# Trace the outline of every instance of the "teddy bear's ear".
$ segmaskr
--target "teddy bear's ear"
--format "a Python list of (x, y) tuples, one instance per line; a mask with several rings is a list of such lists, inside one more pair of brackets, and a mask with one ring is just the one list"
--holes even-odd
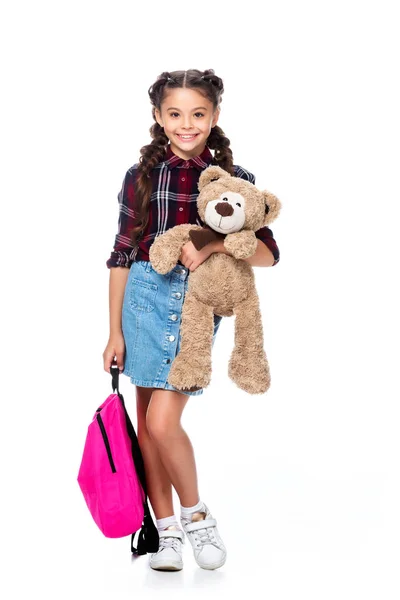
[(203, 187), (212, 181), (217, 180), (224, 177), (231, 177), (231, 175), (220, 167), (215, 165), (213, 165), (206, 168), (200, 175), (198, 183), (198, 188), (200, 192)]
[(278, 216), (280, 212), (281, 208), (281, 203), (277, 197), (268, 191), (264, 190), (262, 192), (265, 204), (265, 213), (264, 226), (265, 226), (274, 221)]

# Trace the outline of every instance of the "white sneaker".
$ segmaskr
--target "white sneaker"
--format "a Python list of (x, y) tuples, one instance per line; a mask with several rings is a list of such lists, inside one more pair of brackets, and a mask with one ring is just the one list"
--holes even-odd
[[(215, 569), (220, 567), (225, 563), (227, 554), (226, 549), (219, 534), (216, 526), (218, 522), (212, 516), (207, 506), (204, 503), (205, 512), (200, 513), (198, 512), (193, 514), (192, 521), (181, 517), (181, 524), (193, 548), (195, 559), (198, 565), (205, 569)], [(204, 515), (205, 519), (195, 520)]]
[(182, 554), (182, 547), (184, 543), (184, 532), (180, 529), (167, 529), (159, 531), (159, 548), (157, 552), (151, 554), (149, 563), (151, 568), (158, 570), (166, 570), (170, 571), (181, 570), (183, 567)]

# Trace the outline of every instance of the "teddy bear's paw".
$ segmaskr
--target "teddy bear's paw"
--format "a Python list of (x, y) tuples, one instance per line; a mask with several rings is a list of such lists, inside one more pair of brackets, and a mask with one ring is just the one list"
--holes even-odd
[(177, 263), (172, 258), (168, 260), (168, 257), (163, 256), (161, 257), (155, 256), (154, 254), (149, 256), (153, 269), (160, 274), (165, 274), (172, 270)]
[(204, 367), (194, 365), (191, 363), (180, 354), (173, 361), (168, 377), (168, 382), (177, 389), (184, 391), (184, 390), (191, 391), (196, 391), (205, 387), (210, 383), (210, 377), (211, 375), (210, 370), (204, 369)]
[(152, 261), (152, 265), (154, 269), (154, 270), (160, 274), (164, 275), (168, 273), (172, 270), (175, 265), (175, 263), (172, 264), (172, 263), (166, 265), (164, 264), (155, 266), (153, 262)]
[(236, 383), (238, 387), (251, 394), (259, 394), (264, 393), (269, 389), (271, 381), (269, 365), (264, 353), (260, 354), (253, 353), (244, 355), (238, 351), (234, 350), (231, 356), (228, 367), (228, 374), (231, 380)]
[(236, 259), (246, 259), (255, 254), (258, 242), (254, 232), (245, 230), (226, 235), (224, 242), (225, 249)]
[(154, 270), (160, 274), (165, 274), (173, 269), (177, 262), (172, 254), (168, 252), (168, 248), (157, 242), (157, 239), (151, 246), (149, 252), (149, 259)]

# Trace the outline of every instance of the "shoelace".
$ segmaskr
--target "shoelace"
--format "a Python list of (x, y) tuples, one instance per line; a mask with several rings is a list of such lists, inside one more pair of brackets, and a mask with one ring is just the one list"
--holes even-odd
[(160, 551), (165, 548), (172, 547), (175, 551), (179, 552), (180, 550), (180, 544), (182, 543), (180, 539), (175, 537), (165, 536), (167, 537), (160, 537), (159, 540), (159, 551)]
[(217, 545), (217, 541), (215, 535), (215, 527), (205, 527), (207, 528), (202, 528), (188, 533), (193, 536), (197, 546), (198, 547), (206, 545), (206, 544)]

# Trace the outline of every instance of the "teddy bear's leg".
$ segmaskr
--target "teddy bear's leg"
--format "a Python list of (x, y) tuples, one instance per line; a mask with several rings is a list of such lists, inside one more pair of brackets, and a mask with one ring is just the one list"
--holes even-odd
[(263, 346), (263, 329), (258, 295), (255, 289), (247, 299), (234, 307), (235, 321), (235, 346), (229, 361), (228, 372), (230, 378), (242, 389), (252, 394), (257, 394), (266, 392), (270, 386), (270, 373), (268, 361)]
[(167, 380), (171, 385), (180, 390), (195, 391), (205, 387), (209, 384), (211, 376), (211, 364), (212, 342), (214, 326), (213, 308), (201, 302), (189, 291), (186, 294), (182, 309), (182, 317), (180, 329), (181, 339), (180, 349), (172, 364)]

